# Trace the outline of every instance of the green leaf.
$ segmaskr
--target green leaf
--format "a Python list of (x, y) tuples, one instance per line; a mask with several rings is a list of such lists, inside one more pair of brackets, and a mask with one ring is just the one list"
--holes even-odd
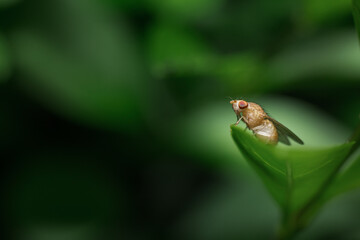
[(209, 65), (213, 58), (211, 49), (206, 46), (206, 42), (202, 39), (194, 32), (188, 30), (181, 25), (167, 22), (167, 23), (156, 24), (152, 26), (147, 39), (147, 47), (148, 57), (155, 75), (161, 76), (169, 70), (173, 72), (188, 73), (204, 73), (209, 71)]
[(145, 95), (144, 71), (131, 34), (127, 30), (126, 24), (121, 21), (115, 21), (107, 10), (96, 1), (75, 1), (68, 0), (64, 1), (56, 1), (37, 7), (32, 8), (33, 14), (45, 14), (44, 19), (49, 19), (46, 23), (49, 29), (57, 29), (54, 32), (42, 27), (36, 22), (29, 22), (31, 26), (15, 31), (12, 36), (16, 62), (22, 75), (21, 83), (30, 94), (51, 110), (68, 118), (84, 124), (112, 130), (131, 131), (136, 131), (136, 125), (140, 123), (144, 115), (140, 104)]
[(360, 0), (354, 0), (352, 1), (353, 9), (353, 15), (355, 24), (359, 38), (360, 41)]
[(223, 0), (169, 0), (165, 1), (161, 0), (147, 0), (148, 4), (160, 15), (165, 17), (166, 19), (173, 18), (180, 20), (178, 21), (191, 20), (195, 20), (206, 17), (215, 12), (221, 7)]
[(292, 217), (302, 210), (317, 194), (328, 180), (341, 165), (351, 149), (353, 143), (347, 143), (337, 146), (321, 148), (310, 148), (302, 147), (272, 146), (264, 144), (247, 131), (239, 127), (232, 125), (232, 137), (240, 150), (249, 163), (259, 175), (273, 197), (280, 206), (283, 212), (284, 221), (288, 221)]
[(303, 11), (304, 15), (301, 22), (308, 21), (312, 25), (320, 25), (330, 21), (338, 20), (347, 15), (350, 9), (350, 5), (348, 1), (340, 0), (336, 0), (328, 1), (325, 8), (322, 0), (303, 0), (304, 7), (303, 5), (304, 10)]
[(266, 74), (267, 69), (265, 64), (258, 55), (250, 52), (241, 52), (243, 53), (222, 56), (218, 56), (216, 64), (207, 70), (213, 73), (221, 83), (227, 86), (229, 90), (235, 94), (239, 92), (246, 95), (247, 94), (255, 92), (259, 93), (265, 89), (269, 88), (268, 80), (271, 78)]

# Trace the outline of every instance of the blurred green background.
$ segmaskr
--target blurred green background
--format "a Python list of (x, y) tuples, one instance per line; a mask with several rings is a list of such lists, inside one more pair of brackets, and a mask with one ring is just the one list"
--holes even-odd
[[(255, 174), (247, 165), (230, 137), (229, 125), (237, 120), (227, 97), (240, 98), (259, 103), (275, 118), (290, 128), (304, 140), (308, 148), (337, 144), (345, 141), (358, 121), (360, 109), (360, 51), (351, 11), (351, 1), (337, 0), (268, 1), (264, 0), (6, 0), (0, 0), (0, 117), (2, 214), (6, 229), (4, 239), (31, 240), (61, 240), (154, 239), (199, 240), (271, 239), (276, 231), (280, 217), (276, 206)], [(360, 191), (336, 199), (326, 206), (314, 222), (298, 239), (360, 239)]]

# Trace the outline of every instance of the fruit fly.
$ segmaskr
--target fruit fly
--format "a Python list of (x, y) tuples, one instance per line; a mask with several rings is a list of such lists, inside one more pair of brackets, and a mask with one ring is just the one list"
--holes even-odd
[(290, 138), (300, 144), (304, 144), (304, 142), (295, 134), (285, 126), (269, 116), (263, 109), (261, 106), (255, 103), (242, 100), (231, 100), (230, 103), (237, 117), (237, 121), (234, 125), (238, 125), (240, 121), (244, 122), (250, 130), (252, 130), (256, 137), (268, 144), (277, 144), (279, 141), (287, 145), (290, 145), (290, 142), (288, 138)]

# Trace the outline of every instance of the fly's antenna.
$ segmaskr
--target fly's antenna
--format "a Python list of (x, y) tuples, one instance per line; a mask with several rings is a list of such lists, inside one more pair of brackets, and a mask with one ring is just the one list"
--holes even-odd
[(227, 95), (227, 99), (234, 100), (232, 97), (228, 96)]

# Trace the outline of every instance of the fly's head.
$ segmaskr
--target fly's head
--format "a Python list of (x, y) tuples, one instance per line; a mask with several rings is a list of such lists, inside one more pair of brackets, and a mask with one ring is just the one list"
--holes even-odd
[(232, 107), (235, 113), (238, 115), (244, 110), (248, 107), (248, 102), (247, 102), (243, 100), (234, 100), (230, 101), (230, 104), (232, 104)]

